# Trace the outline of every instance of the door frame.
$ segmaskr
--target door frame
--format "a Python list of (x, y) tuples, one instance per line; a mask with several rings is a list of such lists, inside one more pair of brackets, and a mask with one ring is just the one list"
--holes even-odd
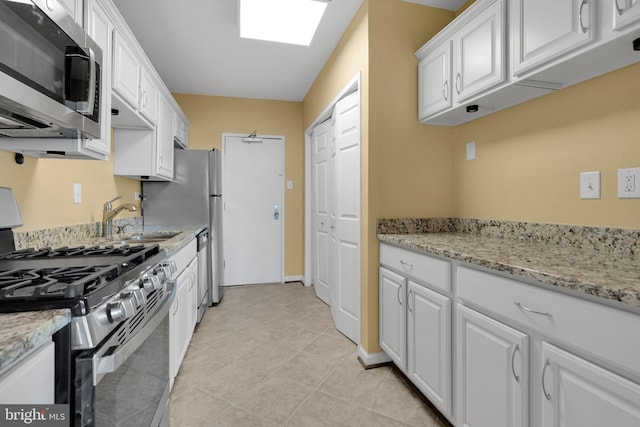
[[(286, 249), (285, 232), (286, 210), (286, 195), (285, 188), (286, 166), (285, 160), (286, 148), (286, 139), (284, 135), (273, 135), (259, 134), (250, 136), (265, 139), (275, 139), (282, 140), (282, 168), (281, 195), (282, 205), (280, 211), (280, 223), (281, 243), (282, 241), (281, 250), (280, 283), (285, 283), (285, 278), (284, 274), (285, 270), (285, 259)], [(224, 149), (226, 137), (235, 137), (246, 138), (250, 135), (237, 133), (222, 132), (221, 137), (221, 153), (224, 158)], [(223, 202), (224, 200), (224, 190), (225, 186), (224, 182), (225, 170), (225, 162), (221, 161), (222, 182), (222, 186)], [(222, 209), (225, 210), (224, 204)]]
[[(311, 172), (312, 168), (312, 135), (314, 127), (331, 117), (336, 103), (347, 95), (357, 90), (360, 95), (360, 108), (362, 108), (362, 99), (361, 72), (358, 72), (351, 80), (333, 99), (308, 127), (305, 131), (305, 231), (305, 254), (303, 282), (305, 286), (311, 286), (312, 272), (312, 262), (311, 258), (312, 250), (312, 202), (311, 198), (312, 182), (312, 176)], [(362, 260), (360, 256), (360, 269), (362, 265)]]

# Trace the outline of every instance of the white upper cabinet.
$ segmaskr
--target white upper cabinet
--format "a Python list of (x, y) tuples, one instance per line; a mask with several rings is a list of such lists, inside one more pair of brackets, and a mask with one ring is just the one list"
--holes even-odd
[(502, 83), (506, 78), (504, 40), (505, 18), (504, 5), (503, 1), (497, 1), (489, 7), (455, 33), (453, 37), (453, 74), (454, 102), (461, 103), (475, 95)]
[(141, 85), (139, 93), (139, 106), (141, 114), (152, 123), (156, 124), (157, 118), (158, 92), (153, 79), (146, 68), (142, 68), (141, 81)]
[(85, 140), (84, 144), (86, 148), (100, 154), (109, 155), (111, 150), (111, 85), (112, 69), (111, 71), (112, 59), (111, 54), (113, 43), (113, 37), (114, 25), (102, 7), (95, 1), (88, 1), (86, 5), (87, 18), (86, 19), (86, 29), (89, 35), (103, 50), (102, 76), (100, 97), (102, 110), (100, 111), (101, 129), (102, 139)]
[(137, 106), (139, 97), (139, 93), (141, 73), (141, 65), (136, 56), (120, 32), (116, 30), (114, 33), (114, 66), (113, 91), (133, 106)]
[(419, 119), (425, 118), (451, 107), (452, 103), (451, 64), (451, 41), (446, 41), (428, 54), (420, 61), (418, 73), (419, 77)]
[(174, 158), (173, 131), (173, 111), (169, 103), (163, 96), (159, 96), (157, 101), (158, 119), (156, 128), (151, 130), (142, 129), (116, 128), (114, 132), (114, 175), (128, 177), (141, 180), (160, 181), (169, 181), (173, 179)]
[(84, 27), (84, 7), (83, 0), (59, 0), (59, 1), (68, 14), (74, 18), (75, 22), (79, 24), (80, 26)]
[(522, 76), (547, 62), (565, 55), (574, 53), (579, 49), (595, 41), (596, 29), (595, 11), (592, 4), (595, 0), (510, 0), (510, 21), (512, 33), (513, 58), (513, 73), (517, 76)]
[(609, 0), (613, 3), (614, 13), (614, 24), (613, 29), (617, 31), (625, 28), (633, 24), (638, 24), (640, 21), (640, 0)]

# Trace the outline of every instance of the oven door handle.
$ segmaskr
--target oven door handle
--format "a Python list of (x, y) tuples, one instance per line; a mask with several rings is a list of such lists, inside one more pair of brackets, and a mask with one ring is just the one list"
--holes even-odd
[[(132, 339), (119, 346), (117, 334), (113, 335), (92, 358), (93, 366), (93, 385), (97, 386), (104, 376), (114, 372), (139, 348), (161, 323), (169, 313), (170, 307), (175, 297), (176, 293), (175, 286), (170, 290), (170, 295), (164, 301), (161, 307), (154, 313), (152, 317), (142, 329), (138, 331)], [(114, 352), (109, 353), (109, 351), (116, 346), (117, 346)]]

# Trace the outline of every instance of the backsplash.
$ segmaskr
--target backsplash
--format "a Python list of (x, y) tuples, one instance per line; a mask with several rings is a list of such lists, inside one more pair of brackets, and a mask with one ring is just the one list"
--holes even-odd
[[(94, 222), (84, 224), (72, 225), (20, 232), (14, 231), (14, 238), (16, 249), (52, 247), (59, 247), (72, 245), (76, 242), (81, 241), (100, 236), (102, 231), (102, 226), (100, 222)], [(136, 229), (142, 229), (142, 216), (133, 217), (118, 219), (113, 221), (114, 231), (118, 226), (131, 225)], [(128, 228), (128, 232), (133, 231)]]
[(587, 249), (619, 255), (627, 255), (640, 254), (640, 230), (634, 229), (551, 224), (460, 218), (404, 218), (400, 219), (377, 219), (376, 234), (402, 234), (454, 232), (476, 234), (483, 236), (523, 241), (542, 242), (563, 245), (568, 245), (578, 249)]

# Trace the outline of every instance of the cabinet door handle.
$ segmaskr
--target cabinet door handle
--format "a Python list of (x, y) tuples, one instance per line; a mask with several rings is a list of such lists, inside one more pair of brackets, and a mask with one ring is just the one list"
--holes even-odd
[[(579, 10), (579, 21), (582, 33), (586, 33), (587, 29), (588, 28), (584, 26), (583, 21), (583, 10), (585, 5), (588, 4), (588, 0), (582, 0)], [(616, 1), (616, 6), (617, 4), (617, 0)]]
[(456, 77), (455, 86), (458, 96), (461, 92), (461, 74), (459, 73), (457, 73)]
[(549, 317), (553, 317), (551, 313), (547, 312), (543, 312), (534, 310), (523, 305), (520, 302), (514, 301), (514, 304), (520, 309), (527, 312), (531, 313), (545, 316)]
[(617, 12), (619, 16), (622, 16), (625, 10), (621, 8), (620, 8), (619, 4), (619, 0), (614, 0), (614, 4)]
[(397, 298), (400, 306), (402, 306), (402, 302), (400, 296), (400, 291), (402, 290), (402, 286), (399, 286), (398, 289), (397, 294)]
[(551, 399), (551, 395), (547, 392), (545, 384), (545, 376), (547, 368), (551, 366), (551, 362), (547, 359), (544, 366), (542, 373), (542, 379), (541, 384), (542, 382), (542, 389), (545, 397), (549, 402)]
[(517, 343), (513, 351), (512, 356), (511, 364), (512, 370), (513, 375), (517, 383), (518, 381), (519, 383), (520, 377), (516, 374), (515, 369), (515, 358), (516, 352), (520, 352), (519, 345)]
[(413, 313), (413, 308), (412, 310), (411, 305), (410, 303), (412, 299), (413, 290), (411, 290), (410, 289), (407, 303), (407, 307), (409, 311), (409, 312)]
[(413, 265), (409, 263), (405, 262), (402, 260), (400, 260), (400, 264), (404, 267), (408, 267), (411, 271), (413, 269)]
[(442, 91), (443, 95), (443, 99), (446, 101), (448, 101), (448, 80), (445, 80), (443, 85), (443, 89)]

